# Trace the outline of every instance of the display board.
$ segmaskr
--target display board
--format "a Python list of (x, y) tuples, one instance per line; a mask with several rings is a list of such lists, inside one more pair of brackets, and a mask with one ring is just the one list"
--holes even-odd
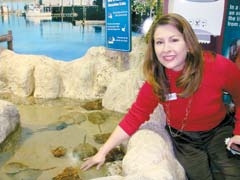
[(106, 27), (106, 44), (107, 48), (114, 50), (122, 51), (126, 51), (127, 52), (131, 51), (131, 6), (130, 1), (126, 0), (107, 0), (106, 3), (106, 11), (105, 15)]
[(222, 54), (234, 62), (240, 67), (240, 1), (238, 0), (228, 0), (227, 11), (225, 19), (225, 23), (224, 30), (223, 39)]

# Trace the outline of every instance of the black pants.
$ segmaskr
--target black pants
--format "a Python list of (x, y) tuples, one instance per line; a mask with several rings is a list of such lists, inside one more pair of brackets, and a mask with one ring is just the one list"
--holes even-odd
[[(177, 158), (184, 168), (187, 176), (189, 180), (240, 180), (240, 161), (236, 156), (231, 157), (226, 149), (225, 138), (232, 137), (233, 126), (234, 122), (233, 118), (227, 115), (220, 125), (209, 131), (193, 132), (184, 132), (178, 137), (172, 137), (170, 133), (169, 133), (173, 141), (174, 149)], [(171, 130), (176, 132), (177, 129), (171, 128)], [(169, 132), (169, 128), (166, 128), (168, 131)]]

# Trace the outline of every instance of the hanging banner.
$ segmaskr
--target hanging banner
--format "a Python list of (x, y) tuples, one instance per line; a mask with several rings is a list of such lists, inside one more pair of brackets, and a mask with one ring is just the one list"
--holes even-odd
[(130, 1), (128, 0), (107, 0), (106, 3), (106, 11), (105, 15), (106, 27), (106, 44), (107, 48), (114, 50), (122, 51), (126, 51), (127, 52), (131, 51), (131, 12)]
[(240, 1), (238, 0), (228, 0), (227, 12), (226, 15), (223, 39), (222, 54), (234, 62), (240, 67)]

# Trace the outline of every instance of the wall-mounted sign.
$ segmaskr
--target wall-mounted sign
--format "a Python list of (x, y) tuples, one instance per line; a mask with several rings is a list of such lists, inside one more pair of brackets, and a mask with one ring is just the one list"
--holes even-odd
[(240, 1), (238, 0), (228, 0), (227, 12), (225, 21), (225, 25), (224, 29), (222, 54), (227, 57), (238, 65), (240, 69)]
[(127, 52), (131, 51), (131, 18), (130, 1), (128, 0), (107, 0), (106, 3), (106, 11), (105, 15), (106, 27), (106, 44), (107, 48), (114, 50), (122, 51), (126, 51)]

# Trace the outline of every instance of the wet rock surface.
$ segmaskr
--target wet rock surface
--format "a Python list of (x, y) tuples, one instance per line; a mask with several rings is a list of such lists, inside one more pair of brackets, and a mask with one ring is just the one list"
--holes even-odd
[(87, 110), (99, 110), (103, 109), (102, 102), (101, 98), (100, 100), (99, 98), (98, 100), (86, 102), (81, 106)]
[(52, 153), (54, 157), (61, 157), (66, 155), (67, 149), (63, 146), (58, 146), (58, 147), (51, 150)]
[(115, 147), (117, 148), (113, 148), (107, 155), (106, 158), (106, 162), (110, 162), (119, 161), (123, 160), (123, 158), (125, 154), (125, 153), (121, 147)]
[(81, 143), (74, 148), (72, 154), (73, 152), (73, 157), (75, 157), (81, 160), (85, 160), (84, 159), (94, 155), (97, 153), (97, 148), (94, 146), (86, 142), (86, 134), (84, 137), (84, 141), (85, 142)]
[(94, 138), (93, 136), (95, 142), (99, 144), (104, 144), (110, 136), (112, 134), (110, 133), (97, 133), (99, 134), (94, 134)]
[(92, 123), (98, 125), (100, 125), (104, 123), (107, 117), (107, 116), (104, 112), (98, 111), (91, 111), (93, 112), (89, 112), (88, 115), (88, 120)]
[(52, 180), (83, 180), (83, 179), (79, 177), (78, 173), (78, 169), (73, 167), (68, 167), (64, 169), (62, 173), (58, 174), (57, 176), (52, 178)]

